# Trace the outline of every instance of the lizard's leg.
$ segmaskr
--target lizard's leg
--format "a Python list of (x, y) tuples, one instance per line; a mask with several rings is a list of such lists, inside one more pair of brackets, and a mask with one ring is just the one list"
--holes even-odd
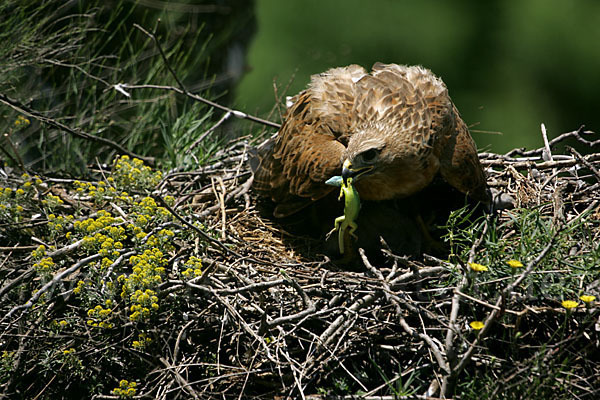
[(339, 216), (341, 217), (337, 217), (334, 222), (334, 228), (330, 231), (328, 232), (326, 236), (326, 240), (328, 240), (333, 233), (333, 232), (338, 231), (340, 226), (343, 222), (345, 218), (344, 216)]
[(349, 229), (349, 234), (356, 239), (358, 239), (357, 235), (354, 233), (358, 227), (356, 223), (354, 222), (350, 222), (348, 223)]

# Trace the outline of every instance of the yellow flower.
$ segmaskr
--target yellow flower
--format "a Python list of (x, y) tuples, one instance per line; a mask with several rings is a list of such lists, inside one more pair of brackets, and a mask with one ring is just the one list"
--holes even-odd
[(570, 300), (565, 300), (561, 302), (562, 306), (563, 307), (567, 309), (572, 309), (577, 307), (578, 306), (578, 302)]
[(524, 266), (521, 261), (517, 260), (510, 260), (506, 262), (510, 267), (515, 268), (520, 268)]
[(483, 328), (484, 327), (484, 323), (481, 321), (474, 321), (469, 324), (472, 329), (475, 330), (479, 330)]
[(596, 298), (595, 296), (591, 295), (584, 295), (580, 296), (580, 298), (583, 302), (588, 303), (589, 303), (593, 302)]
[(468, 263), (469, 267), (473, 270), (479, 272), (488, 270), (488, 267), (481, 264), (475, 263)]

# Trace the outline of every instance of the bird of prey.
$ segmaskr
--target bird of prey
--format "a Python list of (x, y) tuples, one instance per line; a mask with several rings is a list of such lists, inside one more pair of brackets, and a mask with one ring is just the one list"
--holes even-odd
[(362, 66), (354, 65), (332, 69), (312, 77), (309, 87), (291, 99), (280, 132), (259, 149), (260, 164), (255, 167), (254, 187), (275, 202), (274, 217), (285, 217), (296, 213), (308, 205), (326, 196), (336, 189), (324, 183), (333, 176), (351, 177), (362, 201), (377, 201), (403, 198), (416, 193), (427, 187), (438, 174), (454, 188), (478, 201), (489, 203), (490, 197), (484, 172), (479, 161), (474, 141), (449, 96), (445, 84), (431, 72), (423, 67), (376, 63), (369, 74)]

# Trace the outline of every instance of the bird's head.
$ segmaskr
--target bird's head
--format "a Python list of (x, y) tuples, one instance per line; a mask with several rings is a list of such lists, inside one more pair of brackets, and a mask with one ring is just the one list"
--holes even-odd
[[(353, 134), (342, 157), (342, 178), (345, 182), (352, 176), (354, 185), (362, 200), (379, 201), (405, 197), (415, 193), (427, 185), (438, 168), (439, 164), (431, 157), (420, 162), (406, 156), (405, 145), (398, 138), (402, 139), (402, 135), (396, 135), (398, 128), (391, 124), (385, 126), (370, 126)], [(426, 165), (425, 169), (421, 168)]]
[(393, 161), (388, 151), (386, 151), (386, 143), (385, 138), (375, 136), (367, 137), (363, 134), (357, 134), (349, 141), (348, 146), (344, 155), (342, 171), (342, 179), (346, 182), (348, 178), (353, 178), (354, 182), (366, 181), (385, 173), (387, 168)]

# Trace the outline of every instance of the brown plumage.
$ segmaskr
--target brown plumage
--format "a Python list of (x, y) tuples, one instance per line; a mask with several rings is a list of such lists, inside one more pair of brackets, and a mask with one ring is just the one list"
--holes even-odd
[(254, 188), (272, 198), (276, 205), (274, 216), (281, 217), (292, 215), (335, 189), (323, 183), (332, 176), (341, 174), (343, 161), (347, 160), (355, 177), (354, 182), (362, 200), (368, 201), (387, 200), (410, 196), (428, 186), (438, 172), (453, 187), (477, 200), (488, 203), (489, 197), (484, 173), (478, 159), (475, 145), (465, 124), (451, 100), (444, 83), (427, 69), (420, 67), (376, 63), (370, 74), (357, 65), (333, 69), (313, 77), (308, 88), (292, 98), (280, 132), (259, 150), (260, 163), (255, 171)]

